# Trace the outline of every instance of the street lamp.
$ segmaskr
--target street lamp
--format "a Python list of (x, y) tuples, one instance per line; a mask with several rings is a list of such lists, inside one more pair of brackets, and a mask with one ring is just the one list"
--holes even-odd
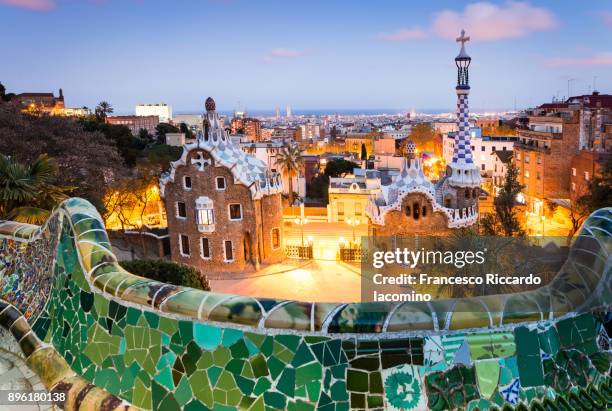
[(539, 216), (541, 217), (542, 227), (542, 237), (546, 236), (545, 235), (545, 216), (543, 215)]
[(294, 221), (295, 223), (296, 224), (300, 226), (301, 230), (301, 242), (302, 248), (304, 245), (304, 228), (303, 226), (308, 223), (308, 219), (306, 217), (300, 216), (301, 217), (296, 217)]
[(355, 217), (356, 218), (348, 218), (346, 221), (346, 223), (352, 227), (352, 242), (355, 243), (355, 227), (360, 224), (361, 224), (361, 222), (359, 218)]

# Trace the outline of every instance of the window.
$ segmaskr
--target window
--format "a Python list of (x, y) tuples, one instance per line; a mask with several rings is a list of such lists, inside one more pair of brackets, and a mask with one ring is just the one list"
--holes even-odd
[(486, 151), (486, 149), (484, 145), (482, 146), (481, 147), (481, 151), (484, 152)]
[(481, 164), (481, 170), (484, 171), (485, 171), (485, 164), (483, 164), (485, 163)]
[(539, 171), (537, 172), (536, 173), (536, 178), (537, 180), (541, 180), (541, 175)]
[(183, 186), (185, 190), (191, 190), (192, 186), (192, 181), (190, 176), (184, 176), (183, 179)]
[(572, 182), (571, 185), (571, 187), (572, 191), (576, 191), (576, 184)]
[(521, 155), (518, 151), (516, 154), (516, 160), (520, 160), (519, 161), (521, 160)]
[(179, 234), (179, 243), (180, 253), (182, 256), (186, 256), (186, 257), (190, 255), (190, 251), (189, 238), (188, 236), (183, 234)]
[(576, 168), (572, 168), (572, 176), (576, 176)]
[(202, 259), (210, 259), (211, 257), (209, 239), (207, 238), (201, 238), (201, 255)]
[(242, 219), (242, 215), (241, 204), (229, 204), (229, 219), (232, 221), (240, 220)]
[(540, 156), (539, 156), (537, 157), (536, 158), (536, 163), (538, 164), (542, 164), (542, 160)]
[(504, 146), (502, 147), (502, 151), (506, 151), (507, 148)]
[(496, 146), (492, 146), (492, 152), (495, 152), (496, 150)]
[(216, 189), (220, 191), (221, 191), (225, 190), (226, 186), (226, 182), (224, 177), (216, 177)]
[(186, 218), (186, 206), (184, 202), (177, 202), (176, 205), (176, 217), (181, 218)]
[(530, 175), (528, 170), (525, 170), (524, 174), (525, 178), (529, 178)]
[(530, 157), (529, 155), (525, 155), (524, 158), (524, 162), (527, 164), (531, 163), (530, 162)]
[(196, 222), (198, 226), (198, 230), (201, 232), (213, 232), (215, 227), (214, 224), (214, 212), (212, 200), (207, 197), (201, 196), (196, 199)]
[(234, 260), (233, 253), (233, 245), (231, 240), (225, 240), (224, 243), (224, 261), (226, 262), (230, 262)]
[(585, 181), (589, 181), (590, 177), (590, 175), (588, 171), (585, 171), (584, 173), (584, 177)]
[(342, 202), (338, 202), (337, 205), (338, 222), (339, 221), (344, 221), (344, 203)]
[(280, 230), (279, 228), (276, 228), (272, 229), (272, 248), (274, 249), (278, 249), (280, 246)]
[(422, 206), (422, 216), (425, 217), (426, 217), (427, 213), (427, 208), (426, 206)]
[(420, 211), (419, 205), (418, 203), (414, 203), (413, 206), (413, 218), (416, 220), (418, 220), (420, 216), (419, 210)]

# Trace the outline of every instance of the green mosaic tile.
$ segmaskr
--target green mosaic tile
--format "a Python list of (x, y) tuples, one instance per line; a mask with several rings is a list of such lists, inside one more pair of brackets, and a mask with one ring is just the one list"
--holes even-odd
[(313, 363), (296, 368), (296, 385), (303, 385), (308, 383), (312, 381), (319, 381), (322, 377), (322, 366), (318, 363)]
[(540, 354), (539, 339), (538, 341), (537, 331), (530, 331), (525, 327), (519, 327), (515, 329), (515, 334), (517, 358), (517, 364), (522, 387), (538, 386), (544, 384), (544, 378)]
[(295, 354), (291, 363), (292, 367), (297, 367), (315, 360), (315, 358), (311, 352), (308, 345), (305, 343), (301, 343)]
[(296, 371), (292, 368), (285, 368), (276, 384), (276, 389), (280, 392), (286, 395), (291, 398), (295, 397), (296, 375)]

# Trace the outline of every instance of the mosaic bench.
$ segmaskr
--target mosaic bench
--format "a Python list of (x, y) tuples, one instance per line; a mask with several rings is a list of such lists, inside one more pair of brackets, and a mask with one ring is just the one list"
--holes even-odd
[(534, 291), (508, 295), (387, 305), (315, 303), (266, 299), (206, 292), (152, 281), (127, 272), (118, 265), (99, 214), (90, 203), (76, 198), (65, 201), (42, 227), (5, 221), (0, 226), (0, 324), (12, 331), (32, 369), (36, 371), (49, 390), (67, 390), (67, 400), (59, 405), (68, 410), (121, 409), (134, 408), (164, 410), (325, 410), (495, 410), (529, 410), (611, 409), (612, 405), (612, 380), (610, 376), (610, 303), (612, 299), (612, 208), (599, 210), (589, 217), (573, 244), (568, 260), (551, 283)]

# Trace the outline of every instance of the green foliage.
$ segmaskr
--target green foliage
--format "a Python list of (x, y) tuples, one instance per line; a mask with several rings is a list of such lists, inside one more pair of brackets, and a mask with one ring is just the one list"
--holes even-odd
[(55, 184), (58, 168), (55, 162), (46, 155), (40, 155), (35, 161), (28, 165), (22, 164), (0, 154), (0, 219), (7, 219), (36, 224), (42, 224), (49, 215), (51, 210), (62, 200), (66, 198), (70, 187), (62, 187)]
[(367, 151), (366, 147), (364, 143), (362, 143), (361, 146), (361, 154), (360, 159), (364, 161), (367, 161)]
[(601, 175), (595, 177), (590, 181), (588, 193), (579, 199), (578, 202), (582, 205), (591, 213), (601, 208), (612, 206), (612, 158), (609, 158), (602, 168)]
[(95, 114), (96, 118), (100, 121), (104, 121), (108, 115), (113, 113), (114, 109), (110, 103), (106, 101), (102, 101), (96, 106), (95, 110)]
[(0, 153), (10, 154), (12, 160), (25, 164), (32, 164), (43, 153), (54, 159), (58, 169), (55, 184), (59, 186), (73, 187), (70, 196), (85, 198), (101, 209), (103, 203), (102, 198), (112, 181), (125, 173), (124, 162), (118, 152), (116, 144), (99, 131), (87, 131), (80, 123), (68, 118), (47, 115), (35, 116), (20, 112), (17, 106), (10, 104), (0, 104)]
[(178, 160), (182, 153), (182, 147), (173, 146), (162, 144), (157, 144), (148, 147), (143, 151), (142, 155), (151, 165), (155, 167), (161, 172), (169, 168), (171, 162)]
[(137, 159), (146, 145), (146, 141), (133, 136), (128, 126), (108, 124), (100, 120), (96, 117), (90, 117), (78, 120), (78, 122), (86, 131), (91, 132), (99, 131), (103, 134), (110, 140), (114, 141), (121, 156), (128, 167), (133, 167), (136, 163)]
[(292, 178), (299, 170), (302, 167), (303, 163), (302, 151), (297, 144), (293, 143), (280, 149), (276, 158), (276, 162), (280, 169), (289, 177), (289, 204), (292, 205), (294, 199)]
[(119, 263), (124, 269), (134, 274), (154, 280), (179, 286), (184, 286), (203, 290), (210, 291), (210, 287), (207, 278), (199, 273), (195, 268), (185, 265), (166, 260), (161, 260), (143, 260), (123, 261)]
[(522, 228), (519, 220), (516, 214), (517, 196), (524, 188), (518, 180), (518, 170), (514, 164), (510, 162), (505, 178), (503, 186), (498, 195), (494, 200), (494, 214), (485, 215), (480, 219), (481, 226), (485, 235), (522, 236), (525, 234)]
[(307, 193), (309, 197), (320, 199), (327, 203), (329, 202), (328, 192), (329, 188), (330, 177), (342, 177), (353, 172), (353, 168), (359, 168), (359, 165), (353, 162), (342, 159), (334, 159), (327, 163), (323, 174), (320, 174), (313, 178), (311, 182), (307, 187)]
[(414, 142), (417, 148), (422, 151), (433, 151), (434, 147), (434, 143), (435, 131), (430, 123), (421, 123), (412, 127), (410, 134), (404, 139), (400, 145), (400, 151), (403, 155), (407, 155), (405, 148), (408, 141)]
[(177, 133), (179, 132), (179, 128), (167, 123), (159, 123), (156, 127), (156, 132), (157, 142), (160, 144), (165, 144), (166, 142), (166, 134), (169, 133)]
[(194, 134), (190, 128), (188, 127), (186, 123), (180, 123), (180, 132), (185, 134), (185, 138), (187, 139), (191, 139), (194, 138)]

